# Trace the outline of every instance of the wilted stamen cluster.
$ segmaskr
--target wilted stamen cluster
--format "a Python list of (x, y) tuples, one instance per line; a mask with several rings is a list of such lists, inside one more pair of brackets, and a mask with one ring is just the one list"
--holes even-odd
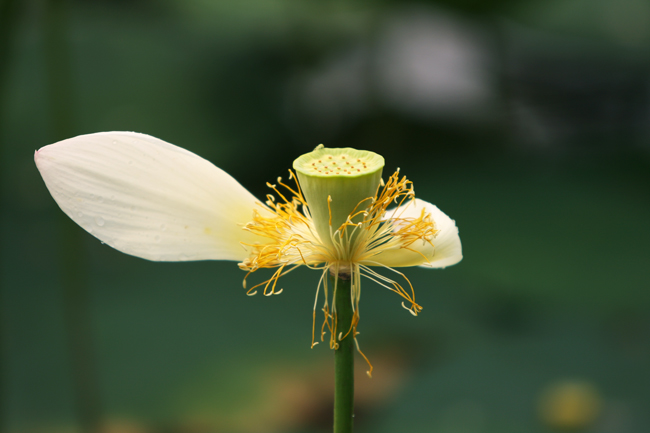
[[(405, 249), (416, 251), (408, 247), (419, 240), (430, 244), (437, 232), (434, 222), (429, 214), (422, 211), (418, 218), (405, 218), (395, 213), (408, 201), (412, 201), (415, 197), (412, 183), (404, 176), (400, 178), (398, 169), (388, 180), (373, 199), (368, 209), (356, 212), (363, 215), (362, 222), (355, 224), (351, 222), (352, 215), (340, 230), (343, 238), (351, 238), (354, 233), (359, 233), (350, 246), (350, 256), (354, 274), (363, 275), (403, 297), (410, 305), (407, 309), (415, 316), (423, 309), (414, 300), (414, 290), (408, 279), (403, 273), (374, 261), (373, 258), (385, 251), (395, 249)], [(406, 291), (399, 283), (372, 270), (369, 266), (382, 266), (402, 276), (409, 285), (410, 291)], [(392, 205), (398, 205), (396, 209), (387, 219), (387, 208)]]
[[(298, 184), (294, 190), (278, 179), (278, 183), (288, 191), (290, 199), (280, 192), (276, 185), (269, 184), (281, 201), (268, 194), (266, 203), (268, 207), (255, 212), (253, 220), (245, 225), (244, 229), (268, 239), (268, 243), (243, 244), (250, 248), (250, 256), (238, 266), (248, 272), (243, 284), (251, 273), (263, 268), (277, 268), (271, 278), (249, 289), (248, 295), (257, 294), (256, 288), (264, 285), (264, 295), (280, 294), (282, 290), (276, 290), (277, 280), (301, 264), (322, 271), (316, 298), (322, 285), (325, 297), (323, 309), (324, 319), (321, 331), (321, 342), (326, 334), (325, 327), (330, 331), (330, 347), (336, 349), (338, 341), (352, 332), (356, 338), (359, 319), (360, 280), (363, 276), (402, 296), (411, 306), (402, 305), (415, 316), (423, 309), (415, 302), (413, 288), (409, 281), (401, 272), (372, 260), (384, 251), (402, 248), (417, 252), (409, 247), (416, 241), (431, 243), (437, 232), (432, 216), (423, 210), (417, 218), (405, 218), (396, 211), (415, 198), (412, 183), (396, 171), (378, 191), (376, 195), (363, 200), (340, 227), (332, 227), (330, 222), (330, 242), (325, 244), (316, 232), (309, 208)], [(343, 331), (337, 329), (335, 304), (329, 301), (337, 288), (328, 287), (327, 271), (338, 277), (350, 278), (354, 313), (351, 328)], [(369, 266), (382, 266), (400, 275), (408, 282), (409, 290), (405, 290), (399, 283), (372, 270)], [(388, 206), (397, 205), (396, 210), (387, 212)], [(294, 174), (290, 171), (290, 179), (294, 179)], [(360, 218), (360, 222), (352, 222)]]
[[(257, 293), (256, 288), (264, 285), (264, 295), (280, 294), (282, 290), (275, 291), (278, 278), (303, 264), (312, 268), (327, 262), (329, 258), (327, 249), (321, 245), (319, 240), (313, 229), (313, 223), (308, 212), (302, 213), (299, 208), (308, 209), (298, 185), (296, 191), (283, 183), (280, 177), (277, 182), (291, 193), (291, 199), (287, 199), (273, 184), (267, 183), (267, 186), (274, 190), (282, 201), (278, 203), (273, 195), (268, 194), (266, 204), (270, 209), (264, 208), (254, 211), (253, 220), (242, 227), (246, 230), (268, 239), (268, 243), (260, 244), (243, 244), (251, 250), (249, 257), (239, 264), (240, 269), (248, 271), (243, 283), (246, 289), (246, 278), (253, 272), (262, 268), (279, 268), (270, 279), (248, 289), (247, 294), (252, 296)], [(290, 170), (290, 180), (295, 178)]]

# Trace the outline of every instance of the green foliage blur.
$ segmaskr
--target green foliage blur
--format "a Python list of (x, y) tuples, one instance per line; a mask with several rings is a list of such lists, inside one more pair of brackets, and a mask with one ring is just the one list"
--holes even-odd
[(358, 356), (356, 426), (358, 433), (648, 432), (650, 425), (650, 5), (644, 0), (437, 1), (243, 0), (0, 0), (0, 433), (204, 433), (317, 433), (331, 431), (333, 353), (323, 343), (310, 350), (313, 302), (319, 275), (304, 269), (282, 278), (283, 295), (247, 297), (241, 283), (244, 274), (231, 262), (155, 263), (119, 254), (68, 221), (48, 193), (31, 158), (36, 149), (61, 139), (94, 131), (127, 130), (147, 133), (193, 151), (224, 169), (260, 198), (269, 192), (265, 184), (287, 174), (293, 159), (319, 145), (368, 149), (385, 156), (387, 176), (397, 167), (415, 183), (417, 196), (434, 203), (458, 222), (465, 260), (447, 270), (405, 269), (424, 311), (416, 318), (401, 308), (398, 297), (370, 281), (363, 281), (359, 342), (375, 368), (372, 380), (365, 376), (365, 361)]

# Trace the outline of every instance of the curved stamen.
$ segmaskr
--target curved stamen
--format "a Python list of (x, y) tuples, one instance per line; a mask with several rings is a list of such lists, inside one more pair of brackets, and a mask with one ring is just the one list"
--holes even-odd
[[(238, 265), (241, 269), (247, 271), (243, 284), (245, 289), (247, 276), (260, 269), (276, 268), (271, 277), (247, 290), (247, 294), (251, 296), (257, 293), (257, 288), (264, 285), (263, 294), (269, 296), (282, 293), (282, 289), (276, 290), (278, 279), (302, 265), (321, 271), (314, 302), (311, 347), (317, 344), (315, 333), (316, 309), (322, 286), (323, 298), (323, 320), (320, 340), (324, 341), (326, 333), (330, 333), (329, 344), (330, 348), (336, 349), (340, 340), (352, 334), (359, 353), (368, 361), (364, 354), (360, 351), (356, 336), (360, 319), (361, 275), (400, 295), (411, 307), (402, 306), (415, 316), (423, 309), (416, 303), (413, 286), (404, 274), (372, 259), (386, 250), (402, 249), (414, 252), (420, 252), (411, 247), (418, 240), (431, 244), (437, 232), (432, 216), (423, 210), (418, 217), (403, 217), (406, 200), (414, 200), (413, 183), (397, 171), (378, 187), (375, 196), (366, 198), (357, 204), (341, 227), (332, 228), (332, 199), (328, 196), (329, 225), (329, 242), (324, 243), (317, 232), (306, 201), (294, 173), (290, 170), (288, 179), (296, 181), (296, 188), (291, 188), (278, 177), (277, 184), (267, 184), (281, 200), (277, 201), (274, 194), (267, 195), (266, 206), (254, 211), (252, 220), (242, 227), (264, 239), (263, 243), (241, 244), (250, 251), (250, 256)], [(353, 315), (349, 329), (338, 330), (335, 300), (338, 278), (334, 279), (334, 287), (330, 289), (326, 276), (329, 271), (336, 277), (343, 272), (350, 275), (351, 283), (351, 299)], [(403, 277), (407, 281), (409, 292), (397, 282), (374, 271), (368, 265), (383, 267)], [(392, 204), (397, 204), (400, 211), (387, 211)], [(288, 193), (280, 193), (277, 185), (283, 187)], [(368, 375), (373, 371), (370, 362)]]

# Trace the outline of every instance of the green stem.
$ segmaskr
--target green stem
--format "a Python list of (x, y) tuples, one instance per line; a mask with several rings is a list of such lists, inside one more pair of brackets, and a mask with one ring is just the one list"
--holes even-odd
[[(352, 331), (339, 342), (339, 346), (335, 353), (335, 385), (334, 408), (334, 433), (349, 433), (353, 432), (354, 384), (354, 336)], [(330, 276), (330, 284), (332, 288), (336, 285), (335, 299), (337, 320), (337, 334), (345, 335), (348, 331), (352, 322), (353, 314), (351, 299), (351, 283), (349, 279), (338, 278), (338, 280)]]

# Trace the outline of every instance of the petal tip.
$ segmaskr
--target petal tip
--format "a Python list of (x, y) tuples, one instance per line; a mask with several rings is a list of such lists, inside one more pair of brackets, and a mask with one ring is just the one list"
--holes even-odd
[(34, 151), (34, 161), (38, 169), (40, 158), (41, 160), (42, 155), (41, 151), (42, 151), (43, 148), (42, 148)]

